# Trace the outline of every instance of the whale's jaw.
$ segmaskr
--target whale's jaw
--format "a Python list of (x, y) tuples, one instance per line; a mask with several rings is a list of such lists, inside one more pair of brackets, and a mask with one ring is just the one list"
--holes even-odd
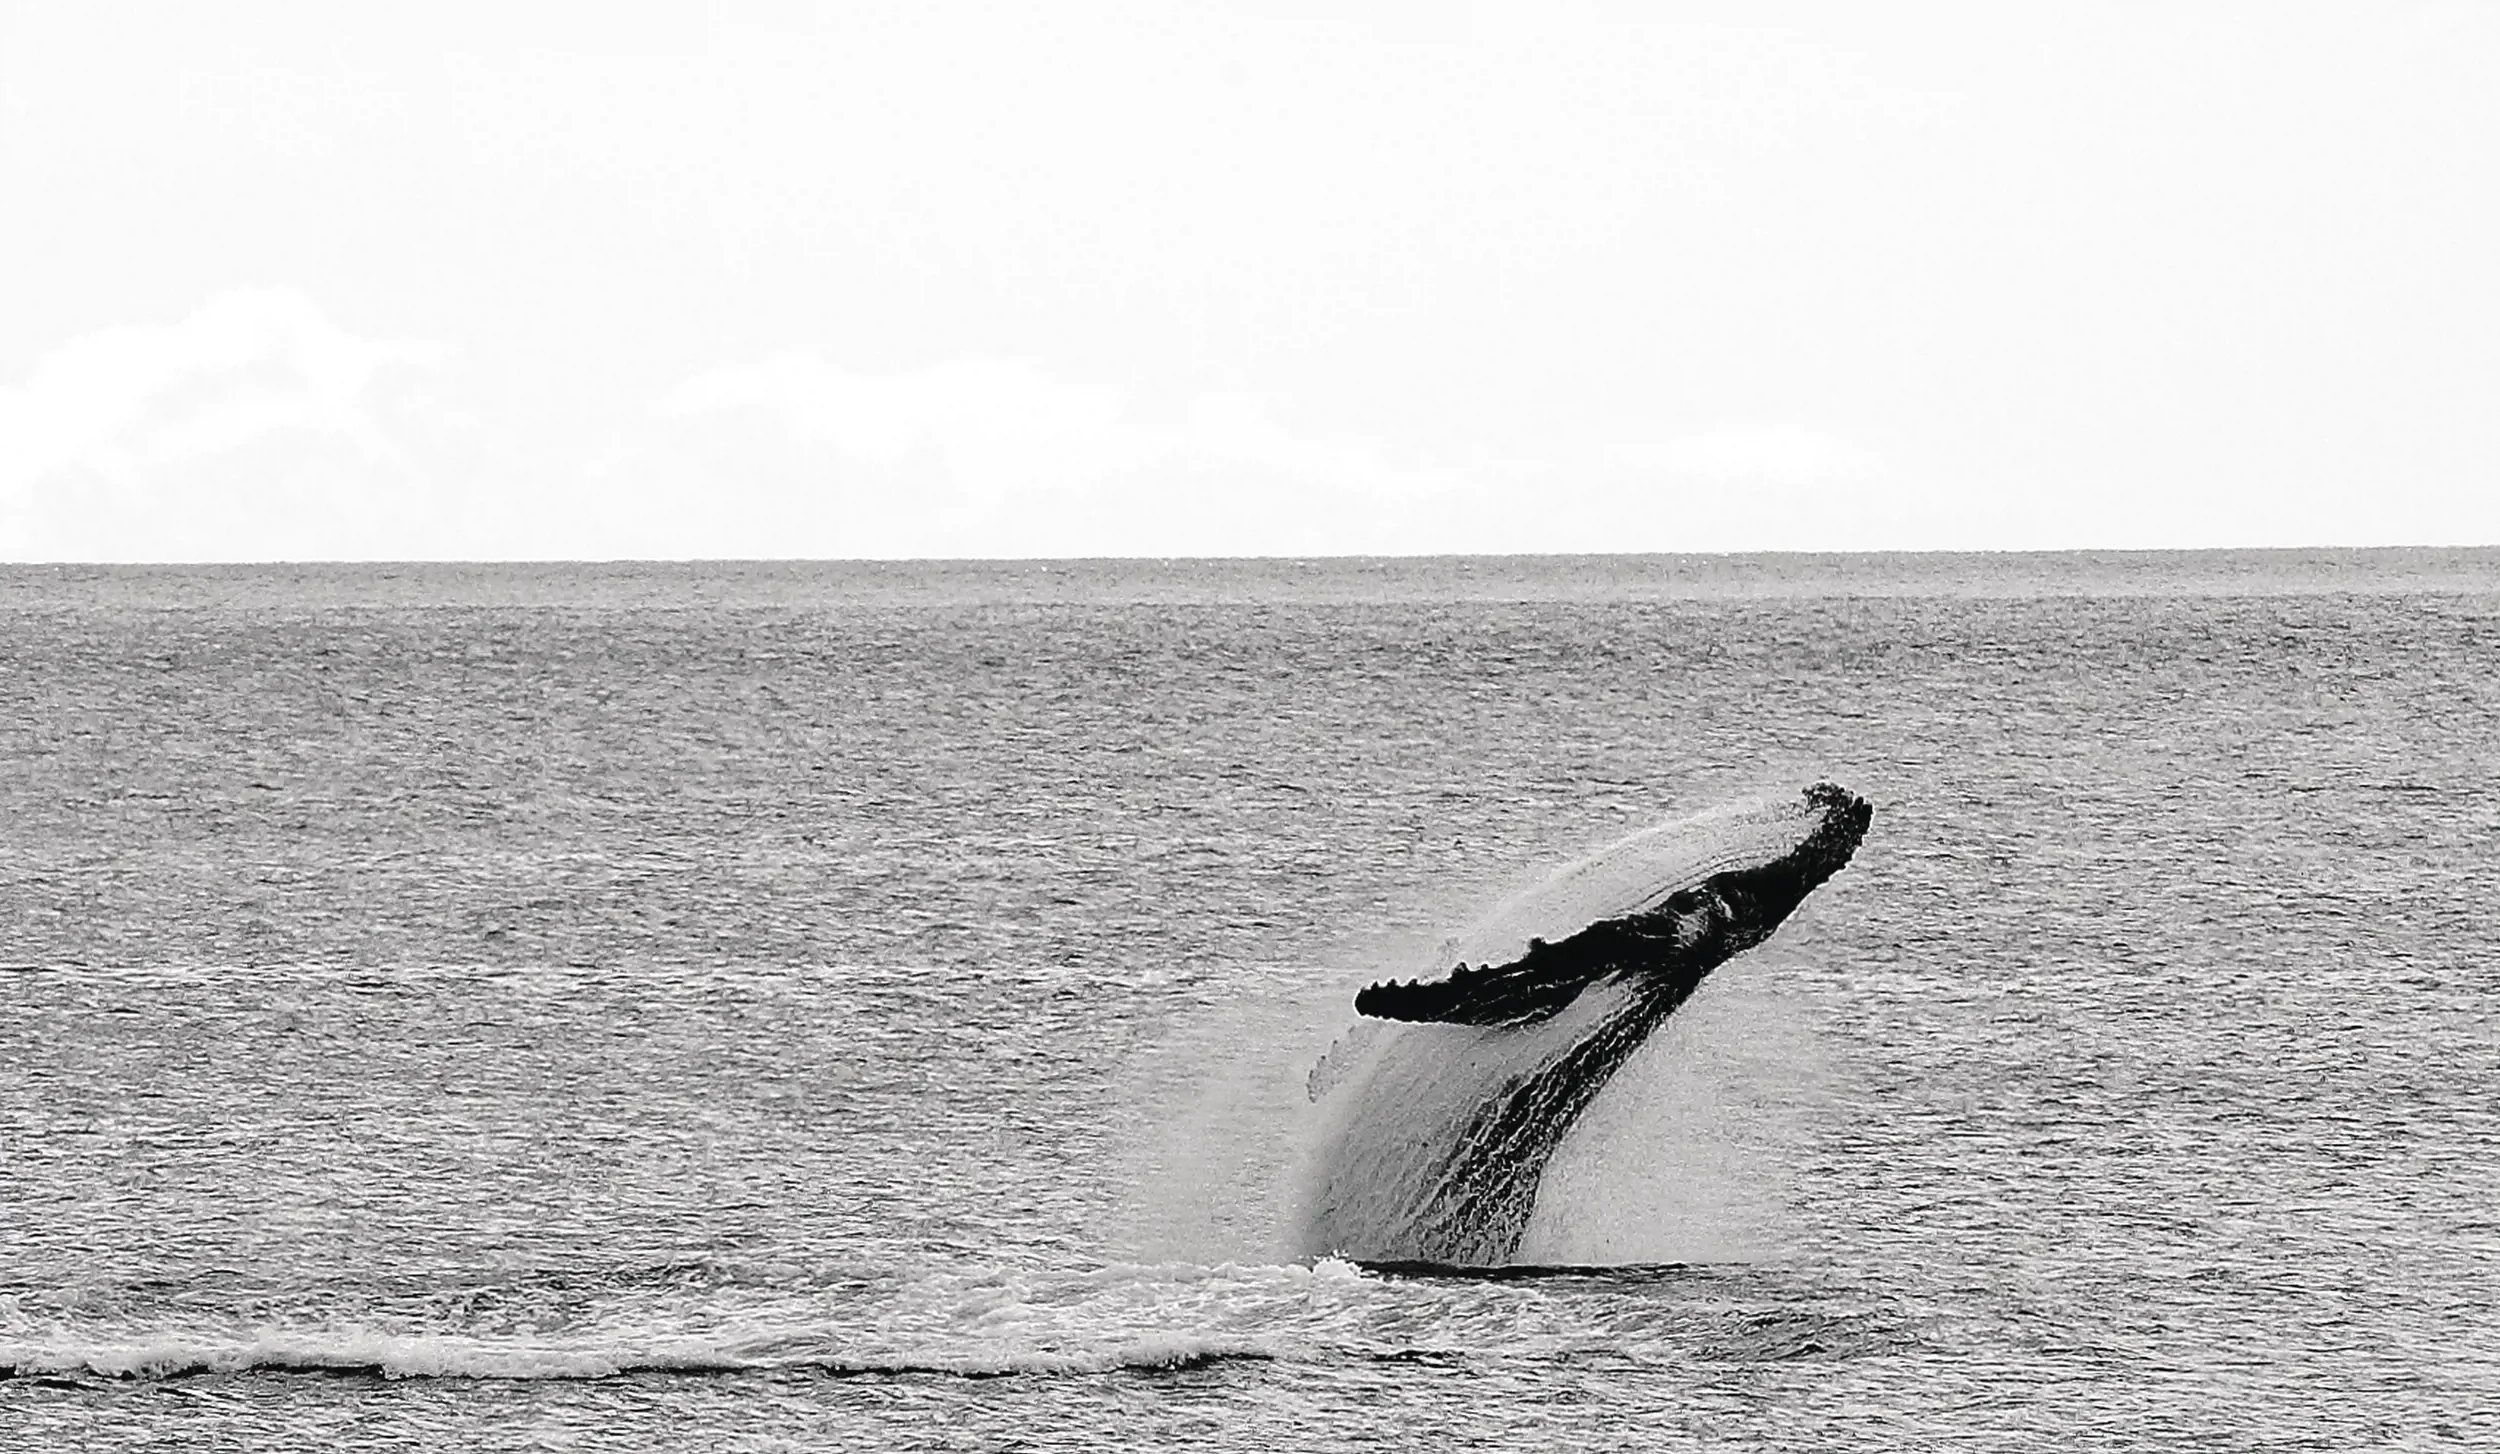
[(1472, 966), (1461, 960), (1441, 979), (1373, 984), (1356, 997), (1357, 1011), (1384, 1024), (1359, 1066), (1337, 1078), (1330, 1143), (1317, 1166), (1304, 1217), (1304, 1252), (1362, 1259), (1491, 1267), (1511, 1260), (1527, 1227), (1547, 1163), (1571, 1126), (1624, 1063), (1720, 964), (1766, 940), (1802, 901), (1850, 860), (1872, 817), (1864, 799), (1824, 782), (1779, 807), (1692, 826), (1705, 850), (1683, 869), (1657, 867), (1688, 841), (1672, 827), (1635, 836), (1555, 878), (1560, 909), (1531, 897), (1510, 907), (1507, 924), (1472, 937), (1487, 959), (1521, 936), (1520, 924), (1565, 922), (1600, 904), (1595, 917), (1553, 939), (1528, 934), (1511, 958)]

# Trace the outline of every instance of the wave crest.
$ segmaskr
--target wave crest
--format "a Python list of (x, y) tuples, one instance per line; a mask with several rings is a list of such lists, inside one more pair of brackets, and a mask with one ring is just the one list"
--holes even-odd
[(1183, 1336), (1152, 1338), (1095, 1350), (1009, 1349), (848, 1354), (755, 1345), (759, 1340), (685, 1338), (640, 1345), (507, 1344), (453, 1336), (403, 1335), (353, 1330), (330, 1333), (273, 1332), (231, 1341), (176, 1336), (157, 1340), (0, 1348), (0, 1378), (62, 1377), (154, 1381), (254, 1371), (394, 1379), (461, 1379), (511, 1381), (584, 1381), (650, 1375), (810, 1374), (839, 1377), (930, 1375), (972, 1378), (1177, 1371), (1236, 1360), (1269, 1361), (1278, 1356), (1272, 1348), (1253, 1340)]

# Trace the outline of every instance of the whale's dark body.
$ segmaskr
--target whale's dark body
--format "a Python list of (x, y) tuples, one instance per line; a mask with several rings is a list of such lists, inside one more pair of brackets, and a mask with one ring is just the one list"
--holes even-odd
[(1356, 996), (1356, 1010), (1379, 1025), (1362, 1045), (1342, 1044), (1314, 1079), (1314, 1095), (1333, 1103), (1333, 1136), (1315, 1171), (1303, 1217), (1305, 1252), (1370, 1260), (1487, 1267), (1511, 1261), (1526, 1229), (1548, 1161), (1574, 1122), (1627, 1060), (1720, 964), (1765, 940), (1812, 891), (1849, 862), (1872, 816), (1864, 800), (1827, 782), (1786, 803), (1646, 831), (1578, 864), (1444, 950), (1455, 962), (1441, 978), (1374, 984)]

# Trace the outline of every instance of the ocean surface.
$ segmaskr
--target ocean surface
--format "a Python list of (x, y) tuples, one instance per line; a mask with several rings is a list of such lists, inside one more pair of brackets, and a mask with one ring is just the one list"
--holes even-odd
[[(0, 1449), (817, 1449), (822, 1448), (2493, 1449), (2500, 1432), (2500, 551), (1032, 564), (0, 568)], [(1367, 980), (1400, 973), (1490, 902), (1629, 829), (1826, 779), (1875, 805), (1858, 856), (1765, 945), (1728, 963), (1606, 1091), (1550, 1169), (1518, 1271), (1500, 1276), (1387, 1275), (1293, 1247), (1311, 1127), (1305, 1079)]]

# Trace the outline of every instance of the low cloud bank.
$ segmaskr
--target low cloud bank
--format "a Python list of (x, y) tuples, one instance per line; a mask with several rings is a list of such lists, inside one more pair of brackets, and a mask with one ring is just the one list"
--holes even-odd
[(2366, 538), (2336, 528), (2336, 500), (2272, 497), (2259, 487), (2166, 493), (2120, 481), (2089, 495), (2056, 495), (2012, 477), (1986, 490), (1946, 490), (1866, 442), (1812, 420), (1620, 420), (1547, 457), (1488, 457), (1411, 436), (1353, 435), (1296, 421), (1289, 402), (1240, 393), (1152, 399), (1008, 357), (966, 356), (895, 372), (855, 371), (806, 353), (779, 354), (686, 377), (592, 440), (476, 404), (442, 343), (356, 336), (295, 289), (249, 287), (217, 294), (180, 322), (112, 327), (60, 346), (0, 393), (0, 559), (134, 561), (366, 559), (994, 557), (2040, 548), (2474, 541), (2500, 529), (2500, 519), (2461, 520), (2431, 497), (2389, 487)]

